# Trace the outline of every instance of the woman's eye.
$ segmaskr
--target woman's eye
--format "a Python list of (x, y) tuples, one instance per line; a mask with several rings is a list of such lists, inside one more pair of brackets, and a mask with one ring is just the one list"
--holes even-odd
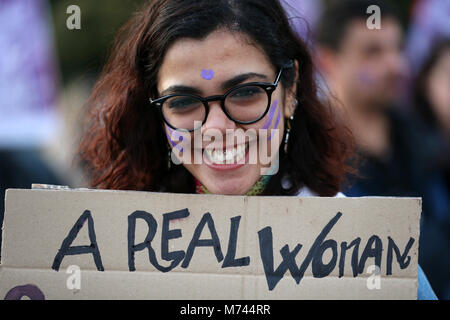
[(233, 93), (233, 97), (250, 97), (258, 93), (254, 88), (242, 88), (237, 90)]
[(169, 108), (186, 108), (193, 107), (199, 104), (199, 101), (195, 99), (191, 98), (178, 98), (168, 101)]
[(254, 87), (246, 87), (235, 90), (230, 96), (232, 100), (239, 99), (251, 99), (258, 98), (262, 95), (260, 94), (265, 94), (261, 88), (256, 86)]

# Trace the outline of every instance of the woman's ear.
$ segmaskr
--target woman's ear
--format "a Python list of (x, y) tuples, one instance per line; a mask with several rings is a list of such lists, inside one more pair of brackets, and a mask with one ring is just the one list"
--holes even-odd
[(297, 100), (297, 84), (299, 76), (299, 64), (297, 60), (294, 60), (295, 74), (293, 85), (288, 89), (286, 93), (287, 95), (285, 100), (284, 115), (285, 118), (290, 118), (294, 113), (298, 103)]

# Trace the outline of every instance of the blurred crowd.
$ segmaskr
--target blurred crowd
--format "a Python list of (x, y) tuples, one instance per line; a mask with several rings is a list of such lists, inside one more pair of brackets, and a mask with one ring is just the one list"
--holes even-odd
[[(442, 299), (450, 299), (450, 81), (450, 1), (423, 0), (411, 3), (411, 16), (408, 28), (404, 28), (397, 12), (391, 3), (372, 0), (331, 1), (312, 28), (313, 48), (324, 95), (331, 100), (336, 107), (342, 109), (355, 138), (357, 153), (358, 174), (351, 176), (343, 191), (348, 196), (393, 196), (422, 197), (422, 211), (419, 261), (438, 297)], [(371, 29), (371, 14), (376, 15), (375, 10), (368, 15), (367, 8), (376, 4), (380, 10), (380, 29)]]
[[(419, 253), (419, 263), (427, 275), (439, 299), (450, 299), (450, 0), (409, 0), (400, 8), (397, 1), (361, 0), (281, 0), (295, 30), (310, 46), (318, 68), (317, 77), (323, 98), (330, 100), (335, 108), (345, 113), (345, 118), (354, 134), (357, 151), (358, 174), (349, 178), (342, 191), (348, 196), (394, 196), (423, 197), (423, 207)], [(0, 222), (3, 218), (5, 189), (10, 188), (30, 188), (32, 183), (60, 184), (75, 187), (83, 186), (79, 169), (72, 164), (78, 137), (79, 115), (95, 74), (81, 85), (76, 81), (68, 82), (61, 62), (68, 58), (54, 40), (54, 34), (66, 29), (65, 23), (55, 23), (55, 3), (44, 0), (0, 0), (0, 45), (3, 49), (0, 58)], [(377, 12), (367, 12), (367, 7), (377, 5), (380, 9), (380, 29), (369, 27), (367, 19)], [(79, 77), (86, 76), (87, 70), (79, 70)], [(68, 16), (64, 10), (59, 15)]]

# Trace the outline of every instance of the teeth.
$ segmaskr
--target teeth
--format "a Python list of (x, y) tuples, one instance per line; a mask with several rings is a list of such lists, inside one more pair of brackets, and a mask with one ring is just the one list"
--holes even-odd
[(246, 145), (241, 144), (236, 147), (231, 149), (224, 150), (220, 149), (205, 149), (204, 152), (205, 156), (213, 163), (218, 164), (232, 164), (237, 163), (243, 159), (245, 155), (246, 151)]

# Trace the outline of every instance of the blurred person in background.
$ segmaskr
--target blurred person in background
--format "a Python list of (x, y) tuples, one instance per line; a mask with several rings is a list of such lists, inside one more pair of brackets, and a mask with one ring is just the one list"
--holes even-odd
[(437, 41), (439, 39), (446, 38), (450, 38), (450, 1), (446, 0), (414, 0), (413, 5), (412, 15), (406, 43), (406, 54), (411, 64), (412, 70), (414, 74), (418, 73), (428, 55), (429, 51)]
[[(335, 97), (336, 107), (343, 107), (348, 117), (349, 123), (355, 137), (359, 158), (358, 176), (343, 192), (348, 196), (411, 196), (423, 198), (423, 211), (425, 217), (434, 215), (434, 211), (438, 206), (435, 202), (435, 187), (438, 182), (430, 160), (429, 144), (413, 119), (407, 114), (400, 101), (404, 91), (409, 70), (403, 51), (403, 32), (401, 24), (395, 12), (383, 1), (367, 0), (334, 1), (326, 10), (320, 20), (317, 32), (317, 61), (327, 82), (331, 94)], [(435, 226), (428, 225), (428, 219), (422, 219), (419, 260), (438, 295), (443, 293), (443, 285), (449, 282), (450, 256), (448, 236), (441, 232), (441, 237), (432, 239), (427, 235)], [(381, 28), (370, 30), (367, 25), (368, 17), (367, 8), (372, 5), (377, 5), (381, 10)], [(433, 256), (426, 253), (431, 247), (440, 253), (440, 261)], [(434, 265), (440, 270), (427, 270), (426, 265)]]
[[(423, 236), (429, 236), (431, 242), (437, 238), (447, 239), (447, 249), (450, 255), (450, 205), (449, 201), (450, 187), (450, 39), (445, 39), (436, 43), (431, 51), (425, 59), (415, 81), (414, 90), (414, 112), (424, 121), (424, 130), (428, 138), (428, 144), (433, 152), (429, 153), (434, 170), (435, 183), (433, 185), (434, 207), (432, 211), (433, 215), (427, 217), (429, 225), (436, 226)], [(442, 273), (445, 277), (448, 270), (440, 269), (438, 264), (431, 262), (442, 259), (440, 250), (436, 250), (432, 245), (426, 254), (430, 256), (424, 264), (430, 273), (437, 274)], [(442, 287), (442, 297), (450, 300), (450, 279)]]
[(433, 137), (440, 155), (437, 159), (436, 165), (442, 168), (447, 189), (450, 190), (450, 85), (450, 38), (446, 38), (436, 43), (422, 66), (415, 81), (414, 92), (414, 101), (415, 111), (420, 118), (424, 120), (425, 127)]
[(60, 121), (59, 116), (55, 108), (56, 88), (56, 81), (51, 33), (48, 24), (48, 9), (46, 1), (28, 0), (1, 0), (0, 5), (0, 43), (1, 47), (0, 64), (0, 226), (3, 222), (5, 190), (9, 188), (31, 188), (31, 183), (64, 184), (63, 179), (56, 174), (50, 163), (43, 156), (43, 148), (53, 140), (57, 134)]

